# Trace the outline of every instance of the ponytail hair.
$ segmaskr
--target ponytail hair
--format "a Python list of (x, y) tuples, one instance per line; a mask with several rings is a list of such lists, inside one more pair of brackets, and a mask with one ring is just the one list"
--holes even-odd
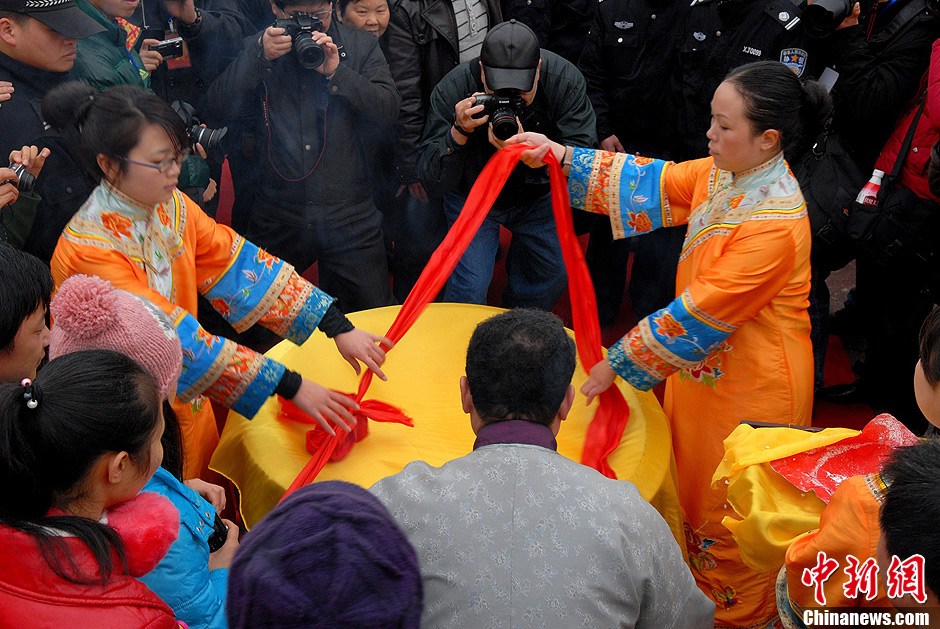
[(70, 515), (48, 516), (51, 509), (64, 510), (84, 494), (89, 471), (106, 453), (127, 452), (137, 467), (149, 469), (150, 443), (159, 422), (162, 401), (157, 383), (150, 374), (128, 357), (109, 350), (89, 350), (68, 354), (51, 361), (29, 387), (16, 383), (0, 383), (0, 523), (29, 534), (35, 538), (46, 561), (59, 577), (75, 583), (88, 583), (98, 581), (93, 575), (82, 574), (57, 531), (80, 539), (88, 546), (99, 568), (101, 584), (106, 583), (113, 569), (112, 551), (116, 554), (125, 573), (127, 568), (122, 542), (114, 530), (96, 520)]
[(734, 69), (724, 79), (733, 85), (745, 101), (745, 113), (757, 134), (772, 128), (781, 133), (781, 146), (786, 160), (793, 163), (803, 154), (829, 125), (833, 109), (831, 98), (825, 88), (816, 81), (802, 82), (786, 65), (775, 61), (761, 61), (743, 65)]
[(140, 87), (124, 85), (115, 86), (99, 92), (85, 82), (73, 81), (55, 87), (47, 93), (42, 102), (42, 114), (45, 121), (68, 139), (79, 140), (83, 165), (98, 179), (104, 177), (96, 158), (101, 154), (119, 163), (122, 175), (128, 166), (123, 160), (138, 143), (142, 131), (147, 125), (154, 124), (164, 130), (177, 152), (181, 152), (188, 144), (185, 124), (180, 116), (164, 101), (152, 93)]

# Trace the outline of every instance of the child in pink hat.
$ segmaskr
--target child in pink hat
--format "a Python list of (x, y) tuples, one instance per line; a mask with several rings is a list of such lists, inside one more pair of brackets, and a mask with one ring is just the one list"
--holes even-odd
[[(180, 535), (155, 569), (140, 579), (172, 607), (178, 619), (187, 623), (191, 629), (226, 627), (225, 609), (228, 568), (238, 546), (238, 530), (235, 524), (226, 520), (227, 532), (224, 545), (216, 552), (210, 554), (208, 541), (215, 531), (216, 510), (224, 508), (225, 496), (223, 488), (197, 479), (182, 482), (179, 427), (169, 403), (164, 403), (164, 412), (167, 428), (163, 439), (165, 454), (164, 463), (143, 489), (166, 496), (180, 512)], [(123, 353), (137, 362), (156, 379), (164, 400), (175, 397), (182, 361), (180, 341), (170, 320), (163, 312), (145, 300), (125, 291), (114, 288), (109, 282), (93, 276), (75, 275), (64, 281), (49, 306), (53, 321), (49, 350), (50, 359), (76, 351), (90, 349), (107, 349)]]

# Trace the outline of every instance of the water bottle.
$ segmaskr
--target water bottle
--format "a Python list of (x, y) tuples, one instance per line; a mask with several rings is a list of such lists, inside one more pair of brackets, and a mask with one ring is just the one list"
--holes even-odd
[(878, 193), (880, 189), (884, 172), (875, 168), (870, 179), (861, 190), (856, 198), (856, 202), (864, 205), (875, 206), (878, 204)]

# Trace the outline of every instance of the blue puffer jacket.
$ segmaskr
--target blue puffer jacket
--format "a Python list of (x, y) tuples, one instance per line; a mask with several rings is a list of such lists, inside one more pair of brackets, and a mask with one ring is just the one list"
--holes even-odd
[(228, 569), (208, 570), (209, 551), (207, 541), (213, 531), (213, 524), (216, 512), (213, 506), (193, 490), (183, 484), (161, 467), (142, 490), (160, 494), (168, 498), (180, 513), (180, 529), (178, 538), (154, 570), (140, 579), (173, 609), (178, 619), (187, 623), (191, 629), (227, 629), (225, 610)]

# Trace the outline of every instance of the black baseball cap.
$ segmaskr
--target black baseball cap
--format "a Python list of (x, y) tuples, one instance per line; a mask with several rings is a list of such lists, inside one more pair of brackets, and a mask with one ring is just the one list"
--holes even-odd
[(481, 60), (484, 69), (487, 86), (494, 91), (505, 89), (516, 89), (526, 92), (532, 89), (540, 57), (540, 49), (538, 39), (534, 32), (526, 25), (513, 19), (499, 24), (489, 30), (482, 45)]
[(76, 39), (81, 39), (95, 34), (104, 31), (105, 27), (99, 24), (78, 7), (75, 0), (0, 0), (0, 11), (6, 11), (24, 14), (40, 22), (65, 37)]

